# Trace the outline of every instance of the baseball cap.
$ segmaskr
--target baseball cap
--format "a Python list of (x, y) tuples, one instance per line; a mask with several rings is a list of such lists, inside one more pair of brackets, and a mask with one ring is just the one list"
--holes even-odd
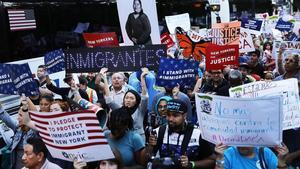
[(181, 113), (186, 113), (187, 111), (187, 105), (182, 101), (178, 99), (173, 99), (167, 102), (167, 110), (172, 112)]

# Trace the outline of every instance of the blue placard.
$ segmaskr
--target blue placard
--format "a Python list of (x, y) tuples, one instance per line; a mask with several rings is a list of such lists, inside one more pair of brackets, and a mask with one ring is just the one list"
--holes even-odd
[(14, 95), (19, 93), (15, 87), (15, 86), (11, 77), (11, 65), (7, 64), (0, 64), (0, 92), (1, 94), (5, 94)]
[(47, 72), (50, 74), (62, 71), (66, 70), (65, 69), (65, 67), (64, 54), (62, 49), (58, 49), (60, 50), (55, 50), (50, 52), (45, 55), (44, 60), (45, 64), (47, 68)]
[(283, 32), (286, 31), (288, 32), (292, 30), (293, 26), (293, 23), (284, 21), (283, 22), (282, 18), (280, 18), (277, 23), (275, 27), (275, 29), (277, 29)]
[(14, 83), (15, 87), (18, 91), (18, 94), (22, 94), (23, 92), (26, 96), (30, 96), (39, 94), (39, 92), (37, 84), (34, 80), (30, 69), (28, 63), (24, 63), (26, 64), (21, 64), (19, 65), (15, 64), (11, 64), (11, 70), (13, 70), (14, 71), (10, 71), (10, 75), (13, 83)]
[(157, 77), (157, 81), (156, 85), (164, 87), (171, 88), (176, 87), (178, 83), (181, 86), (191, 86), (196, 83), (195, 82), (195, 78), (198, 72), (198, 67), (199, 63), (195, 61), (193, 61), (185, 60), (181, 59), (161, 58), (160, 61), (159, 69)]
[(241, 25), (241, 27), (252, 30), (259, 31), (261, 30), (262, 25), (263, 21), (257, 20), (242, 20)]

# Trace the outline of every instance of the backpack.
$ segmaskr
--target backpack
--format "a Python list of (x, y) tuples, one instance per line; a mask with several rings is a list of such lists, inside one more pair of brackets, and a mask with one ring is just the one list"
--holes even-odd
[(261, 169), (268, 169), (268, 167), (267, 163), (265, 159), (264, 152), (264, 147), (260, 147), (259, 150), (259, 158)]

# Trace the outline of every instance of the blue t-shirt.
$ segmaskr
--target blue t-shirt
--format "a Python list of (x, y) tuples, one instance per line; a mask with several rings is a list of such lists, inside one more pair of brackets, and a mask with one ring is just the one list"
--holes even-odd
[(135, 156), (134, 158), (134, 153), (140, 150), (145, 147), (145, 145), (141, 136), (138, 134), (132, 131), (128, 131), (123, 137), (117, 140), (110, 138), (109, 136), (111, 132), (110, 130), (106, 130), (108, 131), (104, 131), (104, 134), (107, 139), (109, 144), (112, 149), (115, 149), (119, 151), (122, 158), (122, 164), (125, 166), (129, 166), (136, 165)]
[[(225, 160), (224, 165), (224, 169), (261, 169), (259, 157), (259, 148), (255, 147), (255, 157), (251, 158), (249, 158), (242, 156), (239, 152), (236, 147), (229, 147), (224, 153)], [(269, 169), (276, 169), (277, 167), (278, 161), (276, 155), (268, 148), (264, 148), (264, 154), (265, 160)]]

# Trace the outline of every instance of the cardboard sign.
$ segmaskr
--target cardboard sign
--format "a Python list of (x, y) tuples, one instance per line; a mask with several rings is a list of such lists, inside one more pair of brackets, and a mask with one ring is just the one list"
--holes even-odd
[(237, 45), (229, 45), (221, 46), (213, 44), (209, 44), (206, 49), (206, 70), (211, 70), (222, 69), (226, 66), (229, 65), (233, 65), (237, 66), (239, 61), (239, 46)]
[(71, 49), (64, 51), (65, 55), (65, 62), (66, 72), (74, 73), (91, 72), (98, 72), (101, 68), (106, 67), (111, 71), (133, 71), (140, 70), (140, 68), (145, 67), (149, 68), (150, 70), (157, 69), (159, 64), (159, 59), (162, 57), (166, 57), (166, 45), (150, 45), (148, 46), (131, 46), (117, 47), (89, 48)]
[(106, 47), (115, 46), (119, 46), (118, 40), (117, 36), (115, 32), (109, 32), (105, 33), (84, 33), (83, 36), (85, 40), (86, 44), (87, 47), (91, 48), (101, 46), (103, 47), (108, 46)]
[(198, 72), (198, 67), (199, 63), (198, 62), (180, 59), (162, 58), (160, 60), (159, 70), (158, 72), (156, 84), (159, 86), (165, 87), (172, 88), (178, 85), (183, 86), (190, 86), (195, 83), (195, 79)]
[(171, 35), (176, 33), (175, 29), (177, 28), (175, 27), (180, 27), (185, 30), (190, 30), (191, 28), (190, 18), (188, 13), (186, 13), (182, 14), (169, 16), (165, 16), (166, 23), (169, 31)]
[[(232, 88), (229, 90), (230, 96), (230, 97), (243, 98), (256, 98), (266, 96), (278, 95), (282, 95), (283, 97), (282, 103), (283, 105), (283, 130), (286, 130), (294, 128), (300, 127), (300, 117), (299, 98), (299, 94), (298, 83), (297, 79), (294, 78), (292, 79), (278, 81), (266, 82), (263, 81), (255, 82)], [(261, 109), (256, 109), (260, 112)]]
[(15, 64), (0, 64), (0, 93), (5, 94), (11, 94), (13, 95), (17, 94), (21, 95), (23, 92), (26, 96), (30, 96), (39, 94), (38, 86), (37, 85), (32, 76), (32, 74), (30, 69), (28, 63), (24, 63), (26, 64), (19, 64), (21, 65)]
[(298, 41), (273, 41), (273, 48), (272, 53), (273, 57), (277, 59), (279, 50), (281, 47), (284, 50), (288, 50), (292, 49), (290, 50), (296, 49), (300, 49), (300, 42)]
[(175, 44), (174, 42), (168, 33), (163, 33), (161, 36), (161, 43), (167, 45), (167, 49), (171, 47)]
[(83, 161), (87, 162), (96, 161), (113, 158), (114, 156), (99, 124), (99, 122), (94, 112), (87, 110), (79, 112), (29, 112), (30, 118), (35, 124), (39, 132), (39, 134), (43, 140), (52, 156), (55, 158), (73, 162), (75, 157), (79, 161)]
[(47, 70), (48, 73), (50, 74), (62, 71), (66, 70), (65, 69), (65, 67), (64, 54), (62, 49), (57, 50), (53, 51), (52, 51), (46, 54), (45, 55), (44, 60)]
[(282, 140), (282, 100), (281, 96), (276, 96), (261, 98), (250, 99), (232, 98), (212, 95), (196, 94), (196, 108), (200, 126), (202, 131), (201, 136), (206, 140), (215, 144), (222, 143), (226, 145), (233, 146), (271, 146), (280, 145)]
[(234, 22), (223, 23), (219, 23), (213, 24), (211, 29), (210, 36), (212, 39), (212, 43), (219, 45), (237, 45), (239, 44), (240, 28), (241, 22), (234, 21)]
[(242, 28), (248, 29), (250, 33), (254, 34), (259, 35), (262, 33), (260, 32), (262, 27), (263, 21), (257, 20), (242, 20), (241, 25)]
[(255, 51), (255, 46), (254, 46), (252, 37), (249, 31), (249, 29), (247, 29), (241, 28), (240, 31), (239, 48), (239, 52), (242, 53), (250, 52)]

